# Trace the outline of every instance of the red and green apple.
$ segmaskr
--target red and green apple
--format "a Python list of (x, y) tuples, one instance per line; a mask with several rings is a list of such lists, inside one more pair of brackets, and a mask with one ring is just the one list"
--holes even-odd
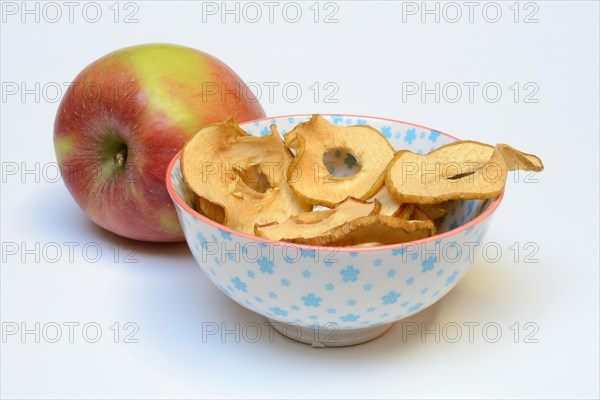
[(265, 117), (264, 111), (258, 101), (237, 74), (221, 61), (210, 55), (187, 47), (165, 44), (148, 44), (121, 49), (98, 59), (83, 70), (75, 79), (62, 100), (57, 113), (54, 130), (54, 146), (64, 182), (77, 203), (96, 224), (119, 235), (132, 239), (161, 242), (179, 241), (184, 239), (174, 207), (165, 187), (165, 175), (168, 164), (189, 137), (206, 124), (223, 120), (232, 115), (239, 122)]

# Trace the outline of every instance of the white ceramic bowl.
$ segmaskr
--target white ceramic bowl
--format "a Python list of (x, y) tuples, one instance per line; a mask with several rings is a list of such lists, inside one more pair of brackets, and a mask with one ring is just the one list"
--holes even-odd
[[(242, 306), (268, 318), (277, 330), (294, 339), (317, 346), (337, 346), (361, 343), (381, 335), (395, 322), (418, 312), (433, 304), (449, 292), (465, 274), (473, 259), (473, 255), (488, 229), (491, 215), (501, 202), (502, 194), (490, 201), (457, 201), (441, 224), (438, 235), (414, 242), (373, 247), (318, 247), (271, 241), (233, 230), (212, 221), (192, 210), (190, 193), (181, 176), (178, 153), (167, 170), (167, 186), (174, 203), (190, 249), (200, 267), (219, 289)], [(347, 115), (326, 115), (327, 119), (341, 126), (368, 124), (382, 132), (396, 150), (403, 149), (424, 153), (458, 139), (446, 134), (417, 125), (381, 118)], [(309, 120), (310, 115), (292, 115), (252, 121), (240, 126), (250, 134), (259, 135), (269, 133), (269, 124), (276, 124), (282, 136), (299, 123)]]

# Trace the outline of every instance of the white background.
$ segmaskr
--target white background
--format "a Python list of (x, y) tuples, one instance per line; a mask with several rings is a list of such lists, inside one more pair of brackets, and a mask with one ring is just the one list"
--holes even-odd
[[(7, 398), (313, 397), (325, 398), (384, 397), (598, 397), (598, 262), (599, 10), (597, 2), (536, 2), (526, 8), (522, 2), (516, 24), (513, 2), (498, 2), (502, 15), (496, 24), (485, 20), (481, 1), (469, 21), (468, 8), (461, 2), (462, 19), (452, 24), (456, 11), (439, 2), (441, 17), (404, 14), (422, 3), (339, 2), (334, 24), (321, 21), (334, 8), (321, 5), (318, 23), (310, 3), (301, 3), (302, 17), (296, 24), (285, 21), (281, 2), (269, 22), (268, 8), (261, 2), (262, 19), (254, 24), (243, 19), (255, 17), (251, 9), (236, 22), (235, 15), (205, 15), (201, 3), (154, 1), (121, 6), (117, 24), (109, 3), (99, 3), (103, 13), (99, 23), (86, 22), (80, 3), (69, 23), (68, 8), (59, 1), (63, 17), (53, 24), (54, 10), (40, 8), (40, 22), (32, 15), (3, 13), (1, 36), (1, 153), (3, 170), (1, 228), (3, 246), (11, 241), (31, 247), (59, 242), (64, 254), (58, 262), (4, 254), (1, 272), (1, 307), (3, 328), (12, 322), (32, 328), (36, 324), (79, 322), (71, 344), (66, 326), (57, 344), (33, 337), (8, 336), (1, 345), (1, 396)], [(268, 115), (317, 112), (363, 114), (411, 121), (465, 138), (492, 143), (503, 142), (541, 156), (546, 166), (537, 183), (510, 182), (486, 240), (498, 243), (504, 253), (496, 263), (479, 256), (467, 276), (441, 302), (407, 320), (440, 332), (439, 342), (433, 334), (408, 336), (401, 322), (380, 339), (357, 347), (323, 350), (285, 341), (279, 334), (271, 340), (266, 325), (257, 343), (216, 335), (202, 340), (203, 322), (225, 323), (228, 328), (265, 320), (230, 301), (209, 282), (194, 261), (185, 244), (165, 245), (128, 242), (95, 227), (74, 203), (62, 182), (52, 182), (54, 155), (52, 137), (56, 92), (42, 90), (71, 80), (88, 63), (111, 50), (145, 42), (171, 42), (198, 48), (223, 60), (248, 82), (279, 82), (279, 88), (269, 100), (266, 85), (260, 100)], [(472, 103), (464, 85), (463, 98), (452, 104), (453, 91), (436, 103), (434, 96), (407, 96), (403, 90), (410, 81), (433, 88), (436, 82), (478, 82)], [(309, 87), (316, 82), (321, 89), (328, 81), (340, 88), (329, 103), (316, 98)], [(86, 343), (80, 326), (93, 321), (103, 329), (100, 342)], [(98, 263), (85, 262), (80, 246), (96, 242), (104, 252)], [(33, 88), (40, 83), (39, 97), (6, 94), (7, 82)], [(482, 95), (481, 86), (493, 81), (502, 88), (502, 97), (494, 104)], [(486, 322), (499, 325), (503, 332), (497, 343), (489, 343), (481, 328)], [(5, 175), (14, 163), (31, 169), (39, 162), (41, 175)], [(295, 104), (292, 91), (286, 98), (280, 87), (294, 81), (304, 90)], [(124, 343), (124, 323), (137, 323), (136, 343)], [(524, 103), (524, 83), (537, 84), (536, 103)], [(539, 247), (530, 264), (524, 261), (528, 241)], [(70, 261), (64, 242), (81, 243)], [(462, 326), (462, 336), (452, 344), (453, 332), (442, 327)], [(135, 246), (134, 263), (125, 263), (126, 246)], [(125, 14), (136, 10), (137, 23), (122, 23)], [(115, 343), (111, 326), (120, 322), (119, 343)], [(521, 249), (516, 261), (509, 247), (516, 241)], [(524, 23), (523, 18), (534, 11), (538, 23)], [(515, 103), (513, 83), (520, 83), (520, 98)], [(478, 324), (470, 341), (466, 323)], [(110, 245), (122, 248), (116, 263)], [(487, 7), (487, 20), (495, 19), (494, 9)], [(524, 335), (537, 329), (529, 344)], [(515, 338), (515, 322), (519, 324), (519, 338)]]

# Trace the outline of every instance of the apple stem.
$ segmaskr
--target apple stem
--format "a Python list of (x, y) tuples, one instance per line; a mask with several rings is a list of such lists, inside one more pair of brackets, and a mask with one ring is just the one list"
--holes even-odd
[(119, 168), (122, 168), (124, 165), (126, 160), (127, 154), (127, 149), (123, 149), (116, 154), (114, 156), (114, 161), (115, 165)]

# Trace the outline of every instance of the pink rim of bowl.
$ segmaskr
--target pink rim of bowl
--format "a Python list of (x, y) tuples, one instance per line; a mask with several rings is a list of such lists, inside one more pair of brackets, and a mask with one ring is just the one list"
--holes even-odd
[[(298, 244), (293, 244), (288, 242), (271, 240), (263, 238), (243, 232), (237, 231), (216, 222), (202, 215), (192, 208), (178, 195), (173, 186), (171, 179), (171, 173), (181, 154), (181, 149), (171, 161), (166, 172), (166, 184), (168, 192), (172, 199), (184, 210), (205, 223), (214, 227), (246, 239), (271, 245), (292, 246), (308, 250), (317, 250), (321, 249), (334, 248), (338, 251), (347, 252), (361, 252), (382, 251), (423, 244), (447, 238), (478, 224), (493, 214), (503, 199), (504, 194), (504, 190), (496, 197), (486, 210), (469, 222), (447, 232), (416, 241), (368, 247), (356, 247), (318, 246)], [(342, 115), (351, 117), (393, 122), (429, 130), (434, 130), (426, 126), (385, 118), (351, 114), (320, 114), (324, 116), (331, 116)], [(292, 114), (258, 119), (242, 122), (241, 125), (257, 122), (293, 117), (304, 117), (311, 116), (311, 114)], [(437, 130), (436, 131), (445, 136), (455, 140), (461, 140), (456, 137)]]

